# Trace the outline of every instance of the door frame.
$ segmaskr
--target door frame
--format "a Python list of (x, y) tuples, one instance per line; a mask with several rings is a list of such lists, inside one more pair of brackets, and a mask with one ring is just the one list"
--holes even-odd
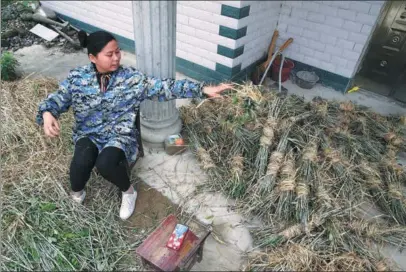
[(364, 63), (366, 55), (370, 48), (371, 42), (376, 35), (377, 35), (377, 31), (382, 24), (388, 12), (391, 5), (392, 0), (386, 0), (382, 7), (377, 19), (366, 42), (358, 60), (357, 63), (356, 67), (354, 71), (353, 76), (354, 78), (360, 71), (363, 63)]
[[(354, 86), (354, 82), (356, 77), (359, 73), (366, 59), (367, 54), (369, 51), (371, 46), (371, 42), (376, 36), (379, 28), (383, 23), (391, 7), (393, 0), (386, 0), (381, 9), (377, 19), (366, 42), (364, 47), (357, 62), (357, 64), (352, 77), (349, 82), (347, 90), (348, 89)], [(392, 85), (387, 87), (390, 89), (388, 94), (383, 96), (390, 98), (393, 98), (393, 96), (396, 91), (396, 87), (399, 83), (400, 82), (396, 82)], [(366, 90), (376, 94), (375, 92), (365, 89)]]

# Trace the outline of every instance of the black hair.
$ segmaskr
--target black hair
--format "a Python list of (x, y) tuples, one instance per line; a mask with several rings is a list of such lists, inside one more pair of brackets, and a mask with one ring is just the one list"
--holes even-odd
[(89, 35), (88, 36), (86, 32), (82, 30), (78, 32), (78, 39), (79, 37), (80, 44), (83, 48), (87, 48), (88, 54), (91, 54), (95, 56), (111, 41), (116, 39), (113, 35), (108, 32), (104, 31), (98, 31), (94, 32)]

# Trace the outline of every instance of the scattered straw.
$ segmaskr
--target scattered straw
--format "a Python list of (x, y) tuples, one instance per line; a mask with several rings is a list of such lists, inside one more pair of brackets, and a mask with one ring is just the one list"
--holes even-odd
[(141, 267), (135, 262), (132, 251), (145, 236), (134, 232), (130, 237), (118, 218), (119, 204), (118, 191), (110, 189), (99, 177), (93, 176), (88, 187), (88, 199), (85, 206), (74, 203), (69, 197), (69, 166), (73, 151), (71, 128), (73, 124), (72, 112), (65, 113), (60, 120), (61, 134), (59, 138), (50, 139), (45, 137), (41, 127), (34, 122), (39, 102), (57, 89), (58, 85), (54, 79), (39, 78), (41, 79), (26, 79), (10, 83), (3, 82), (1, 93), (1, 139), (2, 200), (3, 206), (1, 222), (2, 240), (2, 260), (0, 269), (5, 271), (20, 270), (60, 271), (69, 270), (137, 270)]

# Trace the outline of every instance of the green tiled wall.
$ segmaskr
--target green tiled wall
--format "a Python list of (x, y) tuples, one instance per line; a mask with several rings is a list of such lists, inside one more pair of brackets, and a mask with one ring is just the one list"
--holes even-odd
[(243, 8), (238, 8), (226, 5), (223, 4), (221, 10), (221, 15), (237, 19), (241, 19), (245, 17), (249, 16), (250, 8), (250, 6), (242, 7)]
[(240, 29), (235, 29), (220, 25), (219, 30), (219, 35), (225, 37), (232, 39), (237, 40), (245, 36), (246, 36), (247, 30), (247, 26), (244, 27)]
[(244, 46), (242, 46), (236, 49), (231, 49), (227, 47), (220, 45), (218, 45), (217, 50), (217, 54), (224, 56), (225, 56), (232, 59), (236, 58), (241, 55), (243, 54), (244, 50)]

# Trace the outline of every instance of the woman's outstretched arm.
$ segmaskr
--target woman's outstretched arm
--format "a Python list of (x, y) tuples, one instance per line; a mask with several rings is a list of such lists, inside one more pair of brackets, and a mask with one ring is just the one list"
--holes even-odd
[(161, 79), (146, 75), (132, 67), (129, 70), (131, 78), (130, 83), (131, 81), (132, 88), (136, 88), (140, 93), (140, 99), (142, 100), (146, 99), (162, 101), (166, 101), (174, 99), (191, 98), (199, 98), (205, 95), (210, 97), (217, 96), (223, 91), (231, 88), (231, 84), (222, 84), (215, 86), (208, 86), (205, 82), (199, 83), (187, 79), (177, 80), (169, 78)]

